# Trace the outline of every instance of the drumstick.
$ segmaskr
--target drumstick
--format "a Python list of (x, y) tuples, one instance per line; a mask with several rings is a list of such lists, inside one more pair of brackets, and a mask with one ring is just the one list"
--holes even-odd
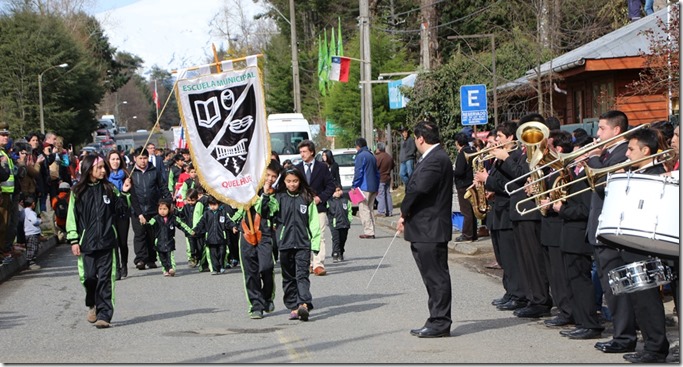
[(397, 237), (397, 235), (400, 233), (397, 230), (390, 244), (386, 250), (377, 267), (369, 281), (366, 287), (366, 289), (368, 289), (370, 284), (374, 278), (375, 275), (379, 269), (390, 248), (394, 242)]

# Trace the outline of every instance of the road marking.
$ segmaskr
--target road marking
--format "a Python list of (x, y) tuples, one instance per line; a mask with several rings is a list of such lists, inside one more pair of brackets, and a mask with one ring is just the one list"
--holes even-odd
[(303, 346), (300, 354), (294, 344), (301, 344), (302, 340), (293, 334), (290, 338), (283, 331), (279, 330), (276, 333), (278, 339), (288, 352), (291, 362), (295, 362), (310, 358), (309, 351), (305, 348)]

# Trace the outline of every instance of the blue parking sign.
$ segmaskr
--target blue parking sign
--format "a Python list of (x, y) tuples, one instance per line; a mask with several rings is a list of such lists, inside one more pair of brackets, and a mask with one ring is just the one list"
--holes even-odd
[(460, 87), (461, 107), (461, 119), (463, 125), (484, 125), (488, 122), (487, 95), (486, 86), (482, 84), (477, 85), (464, 85)]

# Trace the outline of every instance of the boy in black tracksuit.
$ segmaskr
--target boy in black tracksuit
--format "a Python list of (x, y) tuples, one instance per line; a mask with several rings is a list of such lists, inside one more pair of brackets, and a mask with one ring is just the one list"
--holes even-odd
[(333, 262), (344, 261), (345, 244), (347, 239), (348, 233), (353, 216), (352, 215), (352, 206), (350, 200), (343, 196), (343, 192), (340, 184), (336, 183), (336, 189), (332, 197), (327, 203), (328, 210), (327, 214), (332, 236), (333, 246), (333, 255), (332, 253)]
[[(196, 227), (205, 212), (209, 210), (208, 203), (209, 196), (205, 194), (204, 189), (198, 185), (196, 189), (198, 193), (198, 198), (196, 202), (194, 212), (192, 218), (192, 228)], [(195, 237), (197, 241), (196, 244), (199, 248), (198, 256), (196, 260), (196, 265), (199, 271), (202, 272), (209, 267), (208, 264), (210, 256), (209, 249), (206, 245), (206, 240), (204, 236), (198, 235), (196, 232)]]
[(213, 275), (217, 275), (225, 272), (223, 265), (225, 257), (227, 237), (226, 233), (233, 225), (229, 217), (219, 208), (219, 204), (215, 197), (209, 196), (207, 201), (209, 205), (209, 210), (205, 211), (194, 230), (196, 234), (205, 234), (206, 245), (208, 246), (210, 255), (209, 268)]
[[(225, 261), (227, 269), (234, 268), (239, 266), (239, 248), (238, 244), (239, 240), (239, 233), (235, 227), (231, 227), (227, 232), (227, 243), (228, 249), (227, 254)], [(223, 204), (222, 209), (231, 220), (236, 227), (237, 225), (238, 221), (234, 219), (238, 210), (227, 204)]]
[[(266, 179), (264, 185), (264, 191), (254, 205), (249, 208), (253, 225), (261, 231), (261, 240), (253, 244), (244, 233), (244, 227), (249, 225), (246, 211), (241, 209), (233, 216), (233, 222), (242, 224), (237, 227), (241, 233), (239, 237), (239, 248), (240, 262), (244, 278), (245, 291), (249, 305), (250, 318), (259, 319), (263, 317), (263, 312), (274, 312), (274, 305), (273, 300), (275, 295), (274, 268), (271, 221), (275, 208), (275, 203), (270, 194), (270, 187), (277, 177), (279, 170), (279, 164), (273, 160), (266, 170)], [(257, 212), (260, 218), (257, 225), (256, 221)]]
[(175, 276), (175, 260), (174, 256), (175, 246), (175, 230), (176, 224), (188, 237), (194, 234), (191, 228), (184, 223), (172, 213), (172, 204), (170, 199), (161, 199), (158, 206), (158, 215), (154, 216), (147, 224), (153, 228), (155, 241), (154, 245), (161, 263), (164, 276)]
[[(195, 210), (198, 199), (198, 194), (197, 190), (192, 189), (187, 194), (185, 198), (185, 203), (177, 215), (184, 224), (191, 228), (195, 226), (196, 224), (194, 220)], [(196, 267), (198, 262), (202, 256), (203, 248), (198, 237), (194, 236), (186, 236), (186, 248), (188, 260), (188, 266), (192, 268)]]

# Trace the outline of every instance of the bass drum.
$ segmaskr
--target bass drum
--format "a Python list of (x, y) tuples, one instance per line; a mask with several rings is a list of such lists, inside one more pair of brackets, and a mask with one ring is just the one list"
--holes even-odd
[(614, 269), (608, 272), (609, 285), (614, 295), (625, 293), (629, 293), (654, 288), (668, 283), (674, 280), (671, 269), (663, 264), (658, 258), (630, 263)]
[(679, 239), (679, 181), (670, 177), (665, 177), (632, 173), (620, 173), (611, 175), (608, 179), (605, 191), (605, 198), (597, 229), (597, 239), (605, 244), (643, 254), (655, 254), (661, 257), (678, 258), (680, 250)]

